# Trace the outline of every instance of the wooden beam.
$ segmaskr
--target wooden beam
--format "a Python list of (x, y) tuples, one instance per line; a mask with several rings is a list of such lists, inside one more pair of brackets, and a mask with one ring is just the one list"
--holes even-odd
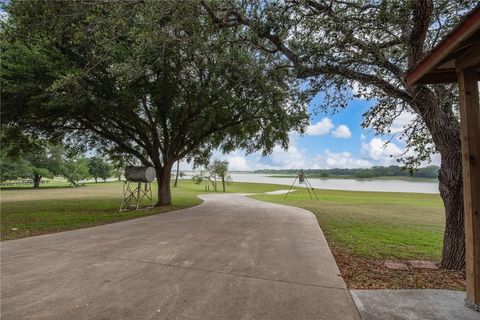
[(461, 134), (464, 195), (466, 255), (466, 265), (467, 297), (471, 302), (480, 306), (480, 114), (478, 78), (476, 67), (470, 67), (458, 71), (458, 78), (460, 98)]
[(444, 69), (440, 70), (434, 70), (420, 78), (415, 84), (426, 84), (447, 83), (455, 83), (458, 81), (456, 71), (456, 69)]
[(426, 74), (430, 72), (458, 46), (466, 39), (480, 29), (480, 5), (478, 5), (470, 14), (466, 16), (464, 20), (449, 34), (421, 61), (407, 74), (406, 80), (408, 84), (413, 85)]
[(459, 70), (478, 65), (480, 62), (480, 44), (476, 44), (467, 50), (464, 54), (456, 59), (456, 69)]

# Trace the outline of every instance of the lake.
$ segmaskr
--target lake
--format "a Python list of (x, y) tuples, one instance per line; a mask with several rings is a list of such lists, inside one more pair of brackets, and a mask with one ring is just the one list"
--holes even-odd
[[(438, 188), (438, 182), (427, 182), (419, 181), (419, 182), (399, 180), (383, 180), (368, 179), (363, 180), (351, 179), (327, 179), (309, 178), (307, 177), (312, 186), (316, 189), (347, 190), (352, 191), (368, 191), (391, 192), (431, 193), (439, 193)], [(294, 182), (294, 177), (290, 178), (265, 176), (265, 174), (233, 173), (231, 175), (234, 182), (251, 182), (275, 184), (280, 184), (289, 186)], [(305, 187), (305, 184), (298, 184), (298, 178), (295, 187)]]

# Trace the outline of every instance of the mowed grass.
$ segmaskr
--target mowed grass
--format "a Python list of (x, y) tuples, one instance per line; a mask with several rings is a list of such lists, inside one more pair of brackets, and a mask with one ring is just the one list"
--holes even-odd
[[(306, 189), (298, 188), (283, 201), (284, 195), (267, 195), (262, 193), (270, 191), (289, 188), (287, 186), (268, 184), (242, 183), (237, 182), (228, 187), (227, 192), (260, 193), (251, 197), (261, 200), (300, 207), (309, 210), (315, 214), (330, 245), (336, 249), (344, 249), (353, 254), (374, 259), (421, 259), (436, 260), (440, 259), (443, 235), (444, 219), (443, 205), (439, 196), (430, 194), (362, 192), (323, 190), (316, 190), (320, 200), (310, 200)], [(197, 196), (205, 193), (203, 184), (197, 185), (189, 180), (180, 180), (178, 188), (172, 188), (174, 205), (141, 211), (118, 212), (122, 199), (122, 183), (117, 182), (90, 184), (77, 188), (50, 188), (14, 190), (1, 190), (1, 240), (8, 240), (120, 221), (190, 207), (202, 202)], [(156, 185), (152, 184), (154, 197), (156, 192)]]
[(285, 201), (283, 195), (255, 195), (255, 199), (304, 208), (314, 213), (329, 243), (333, 248), (345, 250), (355, 255), (376, 259), (416, 259), (439, 260), (441, 256), (444, 222), (444, 211), (442, 202), (439, 195), (407, 193), (355, 192), (349, 191), (315, 190), (320, 200), (310, 200), (307, 191), (303, 189), (299, 189), (290, 194)]
[[(157, 207), (146, 210), (136, 211), (119, 212), (119, 208), (122, 201), (122, 193), (123, 183), (119, 182), (98, 183), (90, 183), (77, 188), (53, 188), (45, 184), (40, 189), (24, 188), (2, 189), (0, 192), (1, 198), (0, 202), (1, 240), (9, 240), (50, 233), (81, 228), (146, 216), (189, 207), (202, 203), (197, 195), (204, 193), (204, 185), (197, 185), (189, 180), (180, 180), (178, 188), (172, 188), (173, 198), (173, 205), (166, 207)], [(265, 192), (278, 189), (277, 185), (242, 183), (235, 183), (227, 187), (228, 192)], [(153, 195), (156, 201), (156, 184), (152, 183)]]

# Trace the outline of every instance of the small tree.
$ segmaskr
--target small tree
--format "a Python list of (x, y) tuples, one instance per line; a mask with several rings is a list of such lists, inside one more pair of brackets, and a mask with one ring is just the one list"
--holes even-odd
[(206, 168), (193, 176), (192, 178), (195, 184), (199, 184), (203, 182), (203, 181), (207, 181), (211, 184), (214, 191), (217, 191), (217, 187), (218, 183), (217, 181), (217, 177), (214, 172), (209, 169), (211, 169), (210, 167), (206, 167)]
[(214, 162), (208, 165), (198, 173), (193, 176), (193, 180), (197, 185), (204, 181), (209, 181), (211, 184), (214, 191), (218, 191), (218, 180), (220, 180), (222, 184), (222, 188), (223, 192), (226, 192), (226, 184), (232, 180), (228, 172), (228, 161), (215, 160)]
[(222, 186), (223, 192), (226, 192), (226, 182), (231, 179), (229, 174), (228, 171), (228, 161), (225, 161), (215, 160), (211, 166), (211, 171), (214, 172), (214, 176), (219, 177), (222, 183)]
[(90, 176), (92, 176), (95, 180), (95, 182), (98, 182), (98, 178), (103, 179), (101, 180), (106, 181), (107, 178), (111, 176), (111, 172), (112, 170), (111, 165), (102, 158), (98, 157), (93, 157), (89, 159), (88, 160), (88, 167)]

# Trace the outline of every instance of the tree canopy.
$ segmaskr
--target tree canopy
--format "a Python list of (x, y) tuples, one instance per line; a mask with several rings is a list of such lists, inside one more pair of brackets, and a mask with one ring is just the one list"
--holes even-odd
[[(56, 175), (62, 175), (64, 162), (62, 147), (49, 144), (42, 145), (38, 144), (32, 144), (29, 148), (22, 150), (18, 153), (19, 149), (8, 145), (4, 139), (2, 139), (2, 146), (0, 168), (0, 173), (1, 181), (23, 179), (29, 179), (33, 181), (34, 188), (39, 188), (42, 178), (52, 178)], [(15, 154), (12, 153), (12, 149), (15, 150)]]
[[(439, 189), (446, 208), (446, 223), (442, 263), (442, 267), (460, 269), (465, 265), (464, 230), (460, 131), (455, 87), (451, 85), (407, 85), (406, 75), (458, 22), (463, 15), (478, 4), (478, 0), (392, 0), (388, 1), (298, 0), (268, 1), (257, 0), (233, 1), (201, 0), (212, 21), (220, 28), (233, 29), (243, 35), (244, 42), (277, 59), (278, 63), (295, 70), (297, 77), (309, 82), (310, 90), (326, 94), (320, 109), (335, 111), (346, 106), (349, 100), (354, 97), (372, 99), (377, 102), (364, 116), (364, 126), (375, 130), (379, 133), (392, 133), (408, 145), (402, 160), (409, 166), (416, 167), (423, 161), (429, 161), (432, 153), (439, 152), (442, 161), (439, 173)], [(394, 128), (395, 120), (401, 116), (412, 118), (401, 130)]]
[(260, 150), (268, 154), (277, 143), (287, 148), (289, 130), (302, 131), (308, 120), (304, 96), (289, 69), (279, 68), (269, 55), (260, 54), (248, 47), (238, 45), (241, 40), (233, 30), (218, 30), (209, 24), (206, 12), (197, 1), (175, 2), (162, 0), (158, 1), (128, 1), (80, 3), (67, 1), (13, 1), (7, 5), (8, 19), (2, 31), (2, 46), (3, 56), (2, 73), (5, 80), (2, 89), (2, 122), (23, 127), (29, 131), (76, 140), (102, 151), (113, 153), (127, 153), (135, 156), (143, 165), (156, 167), (159, 189), (158, 206), (171, 204), (170, 181), (171, 168), (174, 162), (184, 157), (200, 162), (205, 160), (215, 148), (226, 152), (240, 147), (249, 152)]
[(112, 168), (110, 164), (102, 158), (97, 156), (95, 156), (88, 159), (88, 169), (89, 175), (93, 177), (95, 180), (95, 182), (98, 182), (98, 178), (99, 178), (105, 181), (108, 178), (112, 175)]

